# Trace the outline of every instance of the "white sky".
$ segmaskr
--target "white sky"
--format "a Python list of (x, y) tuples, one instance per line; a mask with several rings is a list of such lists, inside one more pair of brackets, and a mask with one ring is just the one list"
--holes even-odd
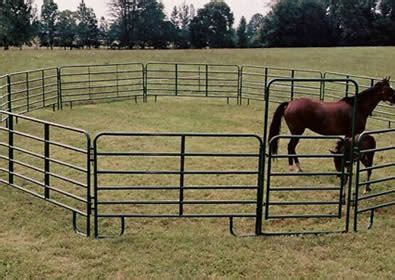
[[(235, 25), (237, 25), (242, 15), (247, 18), (247, 22), (255, 13), (260, 13), (264, 14), (267, 10), (267, 4), (270, 0), (224, 0), (231, 8), (235, 16)], [(174, 6), (182, 4), (184, 1), (188, 4), (193, 4), (196, 9), (203, 7), (210, 0), (161, 0), (165, 6), (165, 9), (168, 15), (170, 14)], [(107, 7), (108, 0), (85, 0), (85, 2), (88, 6), (93, 8), (98, 18), (102, 16), (108, 17), (108, 5)], [(60, 10), (68, 9), (72, 10), (76, 9), (81, 0), (54, 0), (58, 5)], [(34, 1), (40, 11), (43, 0), (34, 0)]]

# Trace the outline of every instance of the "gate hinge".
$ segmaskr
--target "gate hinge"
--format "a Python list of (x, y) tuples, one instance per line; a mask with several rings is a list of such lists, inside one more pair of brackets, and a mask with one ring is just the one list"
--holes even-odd
[(90, 162), (94, 162), (95, 159), (94, 148), (90, 148), (89, 151), (89, 160)]

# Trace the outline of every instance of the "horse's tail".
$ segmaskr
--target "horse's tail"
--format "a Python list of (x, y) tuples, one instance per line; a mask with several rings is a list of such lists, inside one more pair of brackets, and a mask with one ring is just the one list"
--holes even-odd
[[(285, 111), (289, 103), (290, 102), (282, 102), (278, 107), (275, 112), (273, 116), (272, 122), (270, 126), (269, 137), (269, 141), (274, 137), (280, 134), (281, 126), (281, 121)], [(270, 149), (272, 153), (273, 154), (277, 154), (278, 149), (278, 145), (279, 139), (277, 138), (271, 142)]]

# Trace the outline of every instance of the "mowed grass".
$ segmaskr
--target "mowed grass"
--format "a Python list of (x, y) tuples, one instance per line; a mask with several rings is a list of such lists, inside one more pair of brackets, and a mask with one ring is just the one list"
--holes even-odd
[[(361, 233), (322, 236), (263, 238), (234, 238), (228, 232), (227, 220), (127, 220), (127, 233), (121, 237), (100, 240), (88, 239), (73, 234), (71, 230), (71, 214), (1, 184), (0, 191), (0, 205), (2, 212), (0, 240), (0, 277), (12, 279), (17, 278), (105, 278), (109, 279), (146, 278), (320, 278), (393, 278), (395, 258), (392, 248), (395, 244), (393, 217), (395, 213), (392, 208), (379, 211), (374, 228), (366, 232), (366, 219), (361, 220)], [(162, 61), (222, 63), (269, 65), (347, 72), (364, 75), (383, 76), (393, 73), (391, 65), (395, 62), (394, 48), (351, 48), (344, 49), (231, 50), (201, 51), (90, 51), (80, 52), (14, 51), (0, 54), (2, 65), (6, 65), (6, 72), (63, 64)], [(225, 100), (183, 99), (159, 98), (158, 103), (134, 104), (133, 100), (128, 101), (82, 105), (54, 113), (48, 110), (33, 112), (32, 116), (89, 130), (92, 136), (101, 131), (251, 133), (261, 135), (263, 110), (261, 103), (253, 103), (249, 106), (226, 105)], [(123, 142), (102, 142), (103, 149), (136, 149), (140, 151), (178, 149), (178, 143), (161, 139), (160, 146), (156, 142), (129, 139)], [(188, 147), (194, 151), (206, 152), (215, 151), (239, 151), (254, 152), (254, 143), (247, 143), (243, 148), (237, 140), (224, 143), (200, 142), (194, 139)], [(103, 168), (117, 167), (122, 168), (174, 168), (179, 163), (162, 161), (139, 162), (127, 161), (103, 162)], [(211, 161), (186, 163), (192, 169), (214, 169), (238, 167), (253, 168), (255, 163), (242, 161), (232, 162), (216, 159)], [(279, 178), (274, 185), (337, 184), (338, 180), (318, 177), (291, 181), (287, 178)], [(310, 142), (301, 142), (298, 152), (303, 153), (313, 152), (326, 153), (334, 143), (330, 140), (322, 143)], [(201, 176), (190, 183), (199, 184), (243, 183), (250, 179)], [(333, 170), (332, 161), (322, 161), (302, 160), (305, 171)], [(213, 199), (228, 198), (229, 194), (223, 192), (213, 193), (191, 193), (191, 199)], [(53, 138), (81, 147), (83, 141), (75, 141), (73, 135), (54, 131)], [(300, 222), (300, 229), (311, 227), (339, 227), (341, 222)], [(171, 184), (176, 179), (168, 177), (163, 179), (145, 177), (136, 181), (142, 184)], [(22, 120), (17, 127), (23, 131), (33, 131), (40, 136), (41, 129)], [(274, 225), (270, 224), (270, 229), (298, 227), (298, 221), (281, 221)], [(64, 151), (54, 150), (56, 156), (81, 164), (83, 159), (74, 159), (73, 155)], [(394, 152), (376, 156), (377, 163), (394, 161)], [(116, 225), (102, 220), (101, 228), (104, 232), (116, 232)], [(237, 226), (240, 231), (253, 231), (252, 221), (244, 221)], [(167, 193), (142, 194), (143, 198), (168, 199)], [(389, 136), (378, 138), (379, 146), (394, 144)], [(30, 142), (19, 140), (22, 144), (38, 152), (42, 147)], [(231, 199), (253, 197), (253, 194), (233, 192)], [(287, 167), (286, 161), (279, 161), (275, 163), (276, 171), (284, 171)], [(102, 196), (108, 198), (133, 198), (132, 193)], [(372, 120), (368, 128), (384, 128), (385, 124)], [(374, 173), (377, 178), (393, 175), (393, 170)], [(119, 184), (131, 183), (132, 178), (121, 178)], [(377, 185), (375, 190), (389, 188), (389, 184)], [(105, 179), (101, 182), (106, 185), (115, 179)], [(282, 142), (279, 150), (285, 151), (286, 143)], [(65, 171), (70, 176), (79, 176), (69, 171)], [(189, 211), (204, 211), (198, 208)]]

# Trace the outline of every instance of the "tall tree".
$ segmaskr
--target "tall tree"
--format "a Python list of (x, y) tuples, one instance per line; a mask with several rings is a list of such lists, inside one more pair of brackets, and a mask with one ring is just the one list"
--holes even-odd
[(166, 41), (166, 37), (164, 36), (167, 31), (168, 26), (166, 26), (165, 21), (166, 16), (164, 12), (164, 6), (156, 0), (138, 0), (137, 27), (136, 34), (139, 45), (143, 48), (150, 46), (159, 47), (163, 47), (162, 41)]
[(197, 15), (192, 21), (190, 26), (191, 30), (191, 43), (197, 48), (201, 48), (205, 47), (216, 48), (232, 47), (234, 45), (233, 40), (233, 31), (232, 27), (234, 22), (234, 16), (229, 6), (224, 1), (218, 0), (212, 0), (202, 8), (198, 10)]
[(237, 46), (240, 48), (244, 48), (248, 47), (248, 42), (247, 29), (247, 25), (246, 18), (243, 16), (240, 21), (239, 25), (237, 29)]
[(49, 46), (51, 50), (53, 49), (55, 33), (56, 31), (56, 25), (58, 18), (59, 13), (58, 9), (58, 5), (52, 0), (44, 0), (43, 4), (41, 8), (41, 18), (40, 33), (40, 37), (42, 44)]
[(372, 33), (376, 15), (377, 0), (337, 0), (339, 1), (330, 0), (328, 7), (332, 21), (335, 25), (333, 28), (338, 31), (340, 38), (340, 45), (369, 45), (373, 43), (372, 37), (373, 38)]
[(266, 45), (272, 47), (299, 47), (308, 46), (312, 47), (319, 46), (328, 46), (332, 40), (331, 37), (331, 27), (328, 20), (326, 7), (321, 0), (301, 0), (297, 1), (291, 0), (279, 0), (273, 7), (272, 11), (265, 17), (262, 29), (262, 38)]
[(173, 25), (175, 29), (174, 41), (175, 47), (180, 48), (190, 48), (190, 24), (195, 16), (195, 7), (191, 4), (189, 5), (184, 2), (179, 6), (175, 6), (172, 11), (170, 20)]
[(168, 22), (164, 13), (164, 6), (157, 0), (112, 0), (110, 3), (113, 21), (111, 29), (113, 33), (117, 32), (120, 43), (122, 47), (132, 48), (137, 45), (143, 48), (150, 46), (157, 47), (162, 47), (167, 46), (172, 25), (169, 20)]
[(110, 30), (110, 26), (107, 20), (103, 17), (100, 18), (99, 27), (99, 39), (103, 45), (108, 46), (110, 45), (110, 39), (109, 34)]
[(374, 43), (380, 45), (395, 45), (395, 0), (380, 0), (377, 6), (376, 17), (374, 24), (374, 28), (373, 33)]
[(138, 15), (139, 10), (138, 4), (139, 0), (112, 0), (109, 4), (113, 21), (111, 28), (111, 33), (113, 37), (117, 37), (120, 42), (120, 46), (129, 48), (130, 50), (135, 45), (136, 39), (136, 35)]
[(264, 20), (264, 16), (262, 14), (258, 13), (252, 16), (247, 26), (247, 31), (248, 43), (250, 47), (260, 47), (262, 44), (261, 40), (260, 31), (262, 29)]
[(98, 44), (98, 34), (99, 36), (98, 24), (96, 16), (92, 8), (86, 6), (84, 0), (81, 0), (76, 13), (76, 17), (78, 22), (77, 31), (78, 38), (81, 46), (87, 46), (90, 48)]
[(0, 3), (0, 39), (3, 45), (6, 50), (12, 45), (22, 48), (22, 44), (29, 43), (33, 37), (35, 32), (36, 20), (36, 12), (32, 5), (32, 0), (2, 0)]
[(77, 25), (75, 13), (69, 10), (64, 10), (59, 13), (59, 15), (56, 28), (57, 30), (58, 39), (59, 45), (65, 49), (68, 47), (72, 49), (76, 36), (77, 30)]

